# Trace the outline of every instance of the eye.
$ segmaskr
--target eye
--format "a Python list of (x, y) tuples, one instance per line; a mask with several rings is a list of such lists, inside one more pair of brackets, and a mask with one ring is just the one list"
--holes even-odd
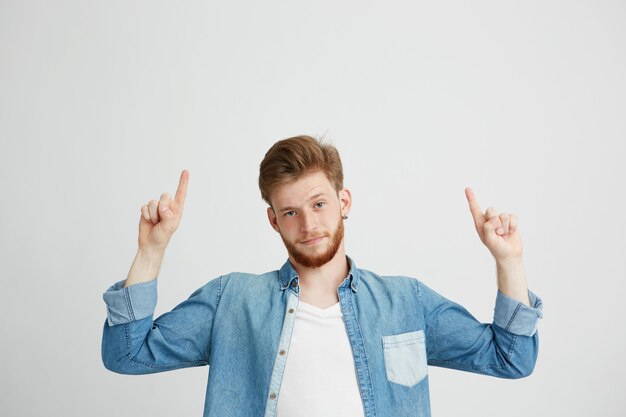
[(291, 217), (293, 216), (288, 216), (290, 212), (291, 213), (294, 213), (294, 211), (290, 211), (286, 213), (283, 215), (290, 217)]
[(325, 204), (323, 205), (327, 204), (323, 201), (319, 201), (321, 202), (316, 203), (316, 207), (317, 206), (320, 204)]

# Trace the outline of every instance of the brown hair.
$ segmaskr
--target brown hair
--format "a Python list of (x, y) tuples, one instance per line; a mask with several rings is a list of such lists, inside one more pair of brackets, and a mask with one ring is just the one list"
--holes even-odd
[(343, 189), (343, 170), (341, 160), (337, 149), (331, 144), (323, 143), (323, 139), (318, 139), (305, 135), (301, 135), (277, 141), (269, 150), (260, 164), (259, 185), (262, 199), (271, 207), (270, 196), (277, 187), (296, 180), (301, 177), (322, 170), (337, 192)]

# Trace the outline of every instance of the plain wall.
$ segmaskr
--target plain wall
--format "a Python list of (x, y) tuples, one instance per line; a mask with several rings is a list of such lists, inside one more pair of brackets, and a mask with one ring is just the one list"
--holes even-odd
[(159, 277), (158, 315), (168, 311), (208, 280), (232, 271), (263, 272), (278, 269), (288, 257), (281, 239), (270, 227), (257, 185), (259, 162), (274, 141), (299, 134), (323, 135), (340, 149), (353, 206), (346, 224), (346, 251), (360, 267), (385, 275), (402, 274), (417, 277), (447, 297), (462, 304), (480, 320), (491, 323), (496, 292), (495, 261), (476, 235), (463, 188), (472, 187), (482, 208), (517, 214), (529, 287), (544, 300), (544, 318), (539, 324), (540, 352), (534, 373), (526, 379), (510, 380), (429, 367), (432, 416), (622, 416), (626, 406), (623, 391), (625, 341), (624, 300), (626, 108), (626, 5), (617, 1), (439, 2), (301, 1), (1, 1), (0, 6), (0, 301), (1, 416), (202, 416), (208, 366), (143, 376), (118, 375), (104, 369), (100, 356), (102, 329), (107, 314), (101, 294), (116, 281), (125, 279), (136, 252), (140, 206), (164, 192), (174, 194), (182, 169), (191, 171), (184, 217), (168, 248)]

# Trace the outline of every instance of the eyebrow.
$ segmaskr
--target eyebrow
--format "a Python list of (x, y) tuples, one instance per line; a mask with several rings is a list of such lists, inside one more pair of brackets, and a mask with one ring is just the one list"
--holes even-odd
[[(309, 201), (313, 200), (321, 196), (326, 196), (326, 194), (324, 193), (319, 193), (309, 198)], [(282, 212), (298, 208), (296, 207), (285, 207), (281, 209), (279, 209), (279, 212)]]

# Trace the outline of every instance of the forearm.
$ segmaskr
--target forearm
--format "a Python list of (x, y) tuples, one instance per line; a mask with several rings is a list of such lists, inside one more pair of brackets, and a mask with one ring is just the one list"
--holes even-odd
[(150, 281), (156, 278), (159, 272), (161, 264), (163, 259), (164, 253), (163, 251), (148, 251), (138, 250), (138, 251), (131, 267), (127, 278), (124, 284), (124, 288), (131, 285)]
[(528, 288), (522, 260), (521, 257), (507, 260), (496, 260), (497, 276), (497, 281), (498, 289), (507, 296), (520, 301), (530, 307), (530, 302), (528, 294)]

